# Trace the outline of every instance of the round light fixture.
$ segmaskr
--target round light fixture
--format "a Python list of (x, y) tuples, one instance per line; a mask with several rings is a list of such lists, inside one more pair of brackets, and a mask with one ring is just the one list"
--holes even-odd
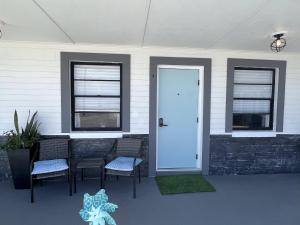
[(286, 40), (283, 38), (284, 34), (285, 33), (277, 33), (273, 35), (273, 38), (276, 40), (272, 41), (272, 42), (270, 46), (271, 50), (275, 52), (280, 52), (286, 45)]

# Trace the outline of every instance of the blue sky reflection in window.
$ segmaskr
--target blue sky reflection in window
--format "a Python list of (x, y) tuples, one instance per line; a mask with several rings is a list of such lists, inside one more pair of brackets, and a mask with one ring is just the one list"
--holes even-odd
[(117, 205), (108, 202), (108, 197), (106, 194), (104, 189), (103, 188), (93, 196), (86, 193), (84, 194), (83, 205), (83, 209), (81, 209), (79, 213), (82, 219), (87, 222), (91, 225), (106, 225), (104, 224), (112, 225), (116, 225), (115, 221), (110, 214), (114, 212), (118, 207)]

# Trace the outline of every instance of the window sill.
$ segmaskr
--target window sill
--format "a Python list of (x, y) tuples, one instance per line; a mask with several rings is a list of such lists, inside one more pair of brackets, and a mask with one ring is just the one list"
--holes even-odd
[(70, 138), (122, 138), (124, 133), (121, 131), (73, 131), (69, 134), (70, 136)]
[(232, 133), (232, 137), (275, 137), (277, 136), (277, 132), (273, 131), (233, 131)]

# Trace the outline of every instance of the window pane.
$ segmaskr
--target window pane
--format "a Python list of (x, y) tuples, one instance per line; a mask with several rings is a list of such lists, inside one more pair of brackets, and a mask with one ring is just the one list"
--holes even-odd
[(120, 126), (120, 113), (75, 113), (75, 128), (119, 128)]
[(108, 98), (90, 97), (76, 97), (75, 100), (75, 111), (93, 111), (100, 112), (98, 111), (111, 112), (120, 112), (120, 98)]
[(74, 91), (75, 95), (114, 95), (119, 96), (120, 94), (120, 82), (116, 81), (111, 81), (113, 82), (107, 81), (75, 81), (74, 86)]
[(87, 65), (75, 64), (74, 67), (74, 79), (79, 79), (98, 80), (120, 80), (120, 66), (118, 65)]
[(83, 63), (75, 62), (70, 65), (72, 65), (74, 94), (72, 97), (72, 106), (74, 122), (73, 127), (76, 128), (80, 128), (86, 130), (100, 130), (112, 128), (120, 128), (121, 112), (121, 64), (109, 64), (105, 65), (103, 64)]
[(234, 98), (271, 98), (272, 96), (272, 85), (234, 85)]
[(234, 100), (233, 103), (233, 113), (270, 113), (270, 100)]
[(254, 83), (265, 84), (272, 84), (272, 81), (273, 71), (269, 70), (242, 70), (236, 69), (234, 73), (234, 83)]
[(274, 85), (274, 70), (251, 69), (247, 68), (236, 68), (234, 73), (233, 108), (233, 129), (246, 129), (251, 130), (268, 129), (272, 128), (272, 123), (271, 119), (273, 114), (273, 108), (271, 108), (273, 101), (272, 97)]
[(268, 114), (233, 114), (233, 128), (236, 129), (254, 129), (252, 130), (259, 129), (270, 128), (270, 115)]

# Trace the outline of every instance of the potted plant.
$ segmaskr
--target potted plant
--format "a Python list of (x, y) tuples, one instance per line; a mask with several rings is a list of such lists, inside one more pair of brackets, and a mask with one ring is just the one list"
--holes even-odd
[(10, 166), (14, 185), (15, 189), (25, 189), (30, 188), (30, 161), (34, 152), (34, 148), (38, 141), (40, 136), (38, 131), (39, 125), (36, 119), (37, 111), (31, 117), (30, 112), (28, 116), (25, 128), (19, 128), (18, 114), (15, 109), (14, 116), (14, 122), (15, 130), (11, 130), (4, 133), (6, 137), (6, 140), (2, 148), (7, 151)]

